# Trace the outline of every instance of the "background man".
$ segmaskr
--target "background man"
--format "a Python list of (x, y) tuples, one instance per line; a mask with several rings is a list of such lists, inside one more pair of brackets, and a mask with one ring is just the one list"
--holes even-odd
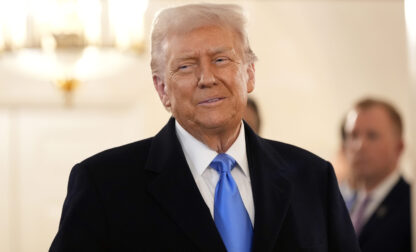
[(411, 251), (410, 240), (410, 193), (409, 186), (400, 175), (398, 169), (399, 158), (404, 148), (402, 119), (396, 109), (390, 104), (384, 101), (375, 99), (365, 99), (358, 102), (348, 114), (344, 125), (345, 135), (345, 152), (351, 175), (354, 181), (354, 186), (357, 191), (356, 199), (350, 211), (352, 221), (358, 236), (360, 245), (363, 252), (378, 251)]
[(154, 137), (102, 152), (76, 165), (71, 172), (67, 197), (65, 201), (59, 230), (51, 247), (51, 251), (266, 251), (344, 251), (353, 252), (359, 250), (350, 219), (340, 194), (332, 167), (329, 163), (304, 150), (285, 144), (260, 138), (242, 122), (248, 94), (253, 91), (255, 82), (254, 54), (250, 48), (244, 27), (245, 21), (241, 8), (235, 5), (196, 4), (167, 9), (159, 13), (153, 24), (152, 37), (152, 68), (154, 85), (164, 107), (172, 112), (172, 117), (164, 128)]
[(253, 98), (249, 97), (248, 96), (247, 103), (247, 104), (245, 112), (243, 116), (243, 118), (251, 128), (256, 134), (260, 135), (261, 123), (261, 119), (260, 112), (258, 106), (256, 102)]

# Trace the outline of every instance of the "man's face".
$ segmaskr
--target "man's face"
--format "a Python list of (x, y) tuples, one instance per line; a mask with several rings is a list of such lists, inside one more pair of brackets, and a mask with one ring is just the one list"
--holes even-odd
[(347, 160), (352, 170), (353, 175), (357, 178), (375, 184), (381, 181), (397, 167), (398, 160), (403, 148), (403, 143), (388, 114), (382, 106), (374, 106), (356, 111), (348, 117), (345, 128), (347, 136), (345, 144), (345, 151)]
[(254, 65), (245, 63), (243, 59), (243, 49), (241, 43), (236, 34), (228, 29), (215, 26), (208, 26), (199, 28), (184, 34), (171, 36), (167, 39), (165, 49), (165, 72), (162, 78), (154, 77), (154, 83), (164, 106), (168, 108), (179, 123), (187, 130), (225, 130), (234, 127), (240, 123), (246, 106), (247, 94), (254, 89)]

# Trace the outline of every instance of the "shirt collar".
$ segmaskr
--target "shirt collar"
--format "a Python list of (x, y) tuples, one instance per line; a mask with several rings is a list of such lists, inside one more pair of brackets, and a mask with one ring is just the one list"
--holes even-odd
[(375, 188), (369, 192), (365, 192), (364, 190), (360, 190), (359, 194), (362, 196), (369, 194), (371, 195), (372, 201), (376, 201), (379, 202), (385, 198), (385, 197), (391, 190), (400, 178), (400, 174), (398, 170), (397, 170), (395, 171), (394, 171), (390, 174)]
[[(215, 157), (218, 153), (210, 148), (200, 141), (195, 138), (188, 132), (175, 120), (176, 133), (180, 142), (189, 166), (190, 166), (192, 173), (196, 172), (200, 176), (210, 164)], [(244, 123), (241, 122), (241, 125), (238, 137), (226, 153), (227, 154), (233, 157), (246, 176), (249, 174), (247, 157), (246, 152), (245, 134)]]

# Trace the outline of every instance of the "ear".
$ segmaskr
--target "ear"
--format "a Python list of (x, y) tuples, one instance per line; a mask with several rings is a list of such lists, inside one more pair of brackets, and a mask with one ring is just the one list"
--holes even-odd
[(169, 98), (167, 94), (167, 87), (164, 82), (159, 76), (155, 75), (153, 75), (153, 80), (154, 86), (157, 92), (162, 103), (167, 110), (170, 111), (171, 104)]
[(404, 141), (403, 139), (399, 139), (399, 141), (397, 147), (397, 148), (399, 155), (404, 151), (405, 145)]
[(250, 63), (249, 65), (248, 63), (247, 70), (248, 77), (247, 86), (247, 93), (251, 93), (254, 89), (255, 85), (255, 68), (254, 63)]

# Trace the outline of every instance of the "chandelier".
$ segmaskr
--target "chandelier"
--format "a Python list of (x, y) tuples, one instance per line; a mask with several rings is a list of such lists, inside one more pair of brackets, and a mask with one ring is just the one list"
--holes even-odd
[[(13, 53), (18, 54), (23, 51), (27, 57), (28, 53), (35, 57), (42, 57), (42, 60), (35, 59), (33, 62), (50, 62), (46, 64), (43, 72), (52, 69), (48, 76), (58, 88), (64, 92), (67, 104), (73, 92), (82, 82), (76, 72), (81, 65), (86, 67), (81, 71), (85, 74), (90, 66), (85, 66), (84, 61), (91, 61), (91, 50), (107, 51), (112, 50), (133, 52), (139, 54), (143, 53), (145, 49), (144, 28), (144, 15), (148, 4), (148, 0), (15, 0), (11, 1), (5, 0), (0, 0), (0, 54)], [(30, 60), (25, 60), (24, 65), (28, 69), (27, 65)], [(38, 63), (32, 69), (41, 67)], [(49, 67), (55, 65), (54, 69)]]

